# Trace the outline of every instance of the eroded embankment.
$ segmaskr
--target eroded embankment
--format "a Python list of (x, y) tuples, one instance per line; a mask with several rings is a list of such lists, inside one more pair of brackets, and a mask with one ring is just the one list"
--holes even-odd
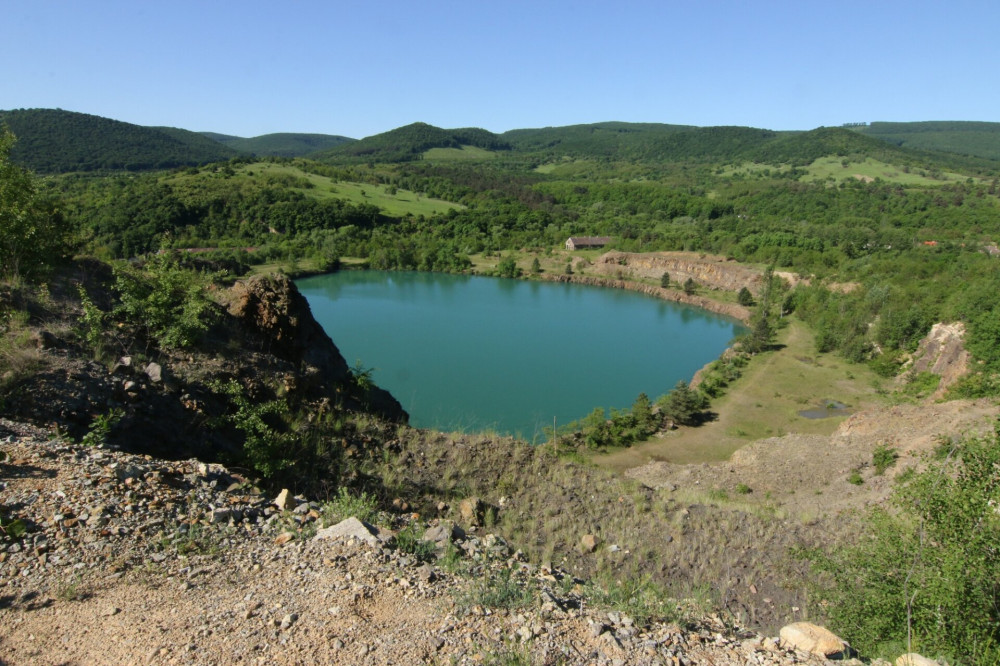
[(553, 275), (551, 276), (542, 276), (542, 279), (554, 282), (571, 283), (628, 290), (638, 292), (668, 301), (695, 306), (711, 312), (736, 319), (744, 323), (749, 322), (750, 312), (748, 308), (735, 304), (722, 303), (702, 296), (686, 294), (682, 291), (645, 284), (623, 279), (581, 275)]

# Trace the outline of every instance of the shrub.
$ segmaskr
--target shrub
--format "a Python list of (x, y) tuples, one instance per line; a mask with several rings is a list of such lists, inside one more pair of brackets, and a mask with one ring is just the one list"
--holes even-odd
[(881, 475), (890, 467), (894, 465), (899, 455), (894, 448), (889, 447), (881, 442), (873, 451), (873, 464), (876, 475)]
[(321, 510), (323, 524), (327, 526), (348, 518), (355, 517), (363, 522), (374, 523), (377, 515), (377, 502), (375, 497), (364, 492), (353, 494), (345, 487), (341, 486), (338, 490), (336, 497), (324, 503)]
[(148, 261), (142, 270), (125, 265), (115, 267), (115, 289), (120, 299), (120, 304), (113, 313), (114, 317), (127, 324), (145, 332), (146, 336), (167, 348), (186, 348), (196, 343), (207, 329), (211, 303), (205, 295), (206, 286), (212, 281), (210, 277), (192, 270), (185, 269), (165, 256), (158, 256)]
[(966, 440), (954, 446), (944, 459), (930, 458), (927, 468), (894, 489), (891, 509), (877, 508), (867, 514), (864, 534), (856, 543), (825, 554), (814, 554), (815, 565), (830, 576), (831, 585), (821, 593), (829, 604), (831, 626), (864, 654), (875, 657), (912, 640), (907, 649), (964, 663), (995, 663), (1000, 657), (1000, 517), (997, 507), (1000, 496), (1000, 432), (992, 437)]

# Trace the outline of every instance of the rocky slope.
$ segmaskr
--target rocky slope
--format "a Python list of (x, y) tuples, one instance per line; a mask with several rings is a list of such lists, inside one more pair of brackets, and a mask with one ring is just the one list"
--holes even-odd
[[(275, 502), (226, 468), (193, 460), (169, 461), (109, 449), (79, 447), (29, 426), (0, 419), (0, 504), (26, 524), (25, 536), (0, 540), (0, 663), (152, 664), (309, 663), (395, 664), (435, 663), (692, 664), (760, 664), (823, 663), (826, 659), (706, 616), (675, 622), (645, 622), (624, 612), (593, 605), (578, 581), (565, 571), (533, 565), (499, 538), (467, 524), (467, 533), (448, 521), (431, 520), (425, 536), (438, 539), (436, 556), (419, 557), (404, 551), (400, 534), (355, 524), (354, 536), (339, 536), (321, 528), (323, 504), (283, 493)], [(383, 517), (391, 525), (406, 524), (402, 517)]]
[(245, 436), (231, 422), (232, 405), (218, 385), (234, 380), (250, 400), (261, 403), (279, 398), (292, 409), (307, 415), (362, 410), (394, 422), (406, 422), (407, 414), (389, 393), (372, 385), (360, 388), (340, 353), (313, 317), (305, 300), (286, 276), (259, 276), (235, 282), (229, 289), (210, 284), (212, 302), (211, 327), (198, 345), (182, 350), (161, 348), (119, 324), (105, 331), (101, 359), (84, 344), (78, 325), (86, 315), (79, 293), (87, 293), (98, 308), (109, 313), (113, 307), (111, 269), (98, 261), (84, 261), (54, 277), (43, 295), (25, 290), (0, 297), (0, 311), (5, 304), (24, 307), (29, 314), (30, 370), (4, 383), (3, 414), (40, 425), (55, 424), (76, 440), (86, 435), (102, 417), (115, 416), (109, 439), (134, 451), (179, 458), (198, 455), (207, 460), (238, 459)]

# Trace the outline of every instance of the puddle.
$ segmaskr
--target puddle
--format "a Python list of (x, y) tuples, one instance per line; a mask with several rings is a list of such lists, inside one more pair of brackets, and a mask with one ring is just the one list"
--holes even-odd
[(805, 410), (799, 411), (797, 415), (810, 419), (819, 419), (849, 415), (851, 411), (846, 404), (833, 400), (825, 400), (817, 407)]

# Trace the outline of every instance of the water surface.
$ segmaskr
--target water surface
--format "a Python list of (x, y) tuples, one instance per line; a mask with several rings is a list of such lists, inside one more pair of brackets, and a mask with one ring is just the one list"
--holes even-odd
[(351, 366), (359, 359), (364, 367), (373, 369), (373, 381), (393, 394), (410, 414), (411, 425), (446, 430), (477, 431), (493, 430), (535, 441), (544, 441), (543, 429), (582, 418), (596, 407), (628, 408), (641, 391), (653, 399), (671, 389), (679, 379), (689, 380), (698, 369), (720, 355), (732, 338), (745, 330), (740, 323), (693, 307), (666, 302), (634, 292), (580, 285), (415, 272), (345, 271), (296, 281), (315, 315)]

